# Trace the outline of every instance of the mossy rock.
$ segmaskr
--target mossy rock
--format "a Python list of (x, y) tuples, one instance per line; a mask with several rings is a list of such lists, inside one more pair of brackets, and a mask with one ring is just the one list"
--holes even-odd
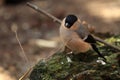
[[(115, 52), (113, 51), (108, 51), (106, 52), (111, 54), (107, 54), (106, 59), (107, 57), (107, 62), (106, 64), (102, 64), (97, 62), (98, 58), (98, 57), (97, 53), (93, 52), (94, 51), (90, 51), (86, 53), (81, 53), (77, 55), (69, 54), (67, 54), (63, 52), (59, 52), (55, 53), (52, 57), (46, 60), (42, 60), (37, 63), (34, 68), (30, 75), (29, 79), (32, 80), (120, 80), (120, 68), (119, 64), (120, 56), (120, 52), (118, 52), (115, 54), (114, 54)], [(100, 46), (99, 49), (104, 52), (106, 48), (102, 48), (106, 46)], [(98, 60), (101, 61), (103, 60)]]

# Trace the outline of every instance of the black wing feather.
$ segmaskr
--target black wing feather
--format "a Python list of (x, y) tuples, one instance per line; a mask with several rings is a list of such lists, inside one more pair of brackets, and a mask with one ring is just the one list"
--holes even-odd
[(93, 44), (91, 43), (96, 43), (96, 41), (93, 37), (92, 35), (88, 35), (86, 39), (83, 41)]
[(103, 58), (105, 61), (106, 59), (105, 58), (99, 51), (95, 44), (96, 42), (96, 41), (93, 37), (92, 35), (88, 35), (88, 37), (83, 41), (90, 43), (94, 51), (97, 52), (99, 56)]
[(106, 61), (106, 59), (99, 51), (95, 44), (91, 44), (91, 45), (94, 50), (95, 51), (99, 54), (98, 55)]

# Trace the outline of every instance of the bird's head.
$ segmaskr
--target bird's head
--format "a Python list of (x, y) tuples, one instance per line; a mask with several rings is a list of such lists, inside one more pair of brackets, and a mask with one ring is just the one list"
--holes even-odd
[(67, 28), (71, 28), (71, 26), (79, 19), (74, 15), (68, 15), (67, 17), (66, 15), (65, 22), (64, 26)]

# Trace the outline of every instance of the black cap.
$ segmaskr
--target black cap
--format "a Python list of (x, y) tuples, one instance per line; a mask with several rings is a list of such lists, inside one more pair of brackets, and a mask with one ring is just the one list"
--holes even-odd
[(69, 28), (77, 21), (77, 17), (74, 15), (68, 15), (65, 20), (65, 25), (68, 29)]

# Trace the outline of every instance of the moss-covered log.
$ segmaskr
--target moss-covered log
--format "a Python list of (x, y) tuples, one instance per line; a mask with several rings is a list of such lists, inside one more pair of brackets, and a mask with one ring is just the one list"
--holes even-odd
[[(105, 53), (104, 54), (107, 59), (107, 63), (105, 65), (99, 62), (103, 60), (99, 60), (97, 63), (98, 57), (97, 53), (96, 53), (92, 51), (86, 52), (88, 53), (83, 53), (76, 55), (71, 54), (67, 54), (63, 52), (59, 53), (59, 52), (54, 54), (50, 59), (46, 60), (42, 60), (37, 63), (39, 64), (36, 64), (33, 70), (30, 75), (29, 79), (32, 80), (120, 80), (120, 52), (115, 51), (103, 45), (102, 44), (99, 48), (101, 52)], [(118, 47), (120, 45), (119, 40), (117, 41), (116, 37), (114, 42), (111, 42), (117, 44)], [(117, 54), (114, 54), (115, 53)]]

